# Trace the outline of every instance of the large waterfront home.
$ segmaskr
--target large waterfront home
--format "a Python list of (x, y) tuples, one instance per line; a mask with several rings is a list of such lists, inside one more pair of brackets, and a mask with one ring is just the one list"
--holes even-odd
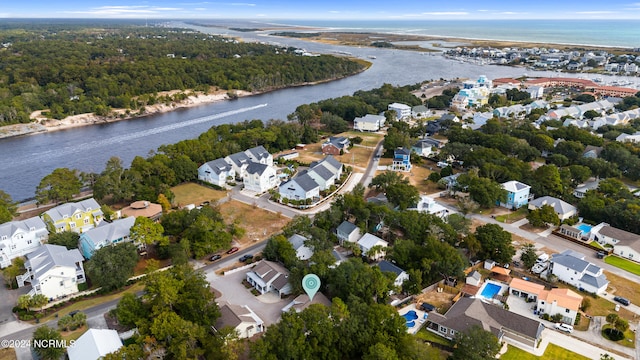
[(44, 212), (41, 216), (48, 227), (50, 232), (74, 231), (80, 233), (93, 228), (99, 224), (103, 219), (103, 213), (100, 206), (95, 199), (91, 198), (79, 202), (62, 204)]
[(44, 222), (38, 217), (33, 217), (25, 220), (8, 222), (0, 225), (0, 268), (4, 268), (11, 265), (13, 259), (31, 252), (38, 248), (41, 244), (47, 240), (48, 236), (47, 228)]

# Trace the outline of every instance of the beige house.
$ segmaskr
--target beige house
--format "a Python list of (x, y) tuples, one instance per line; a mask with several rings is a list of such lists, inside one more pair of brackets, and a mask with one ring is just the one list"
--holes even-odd
[(237, 333), (239, 338), (249, 338), (256, 334), (263, 332), (265, 328), (264, 323), (247, 305), (241, 306), (227, 304), (220, 307), (220, 316), (213, 327), (218, 331), (226, 327), (233, 328)]

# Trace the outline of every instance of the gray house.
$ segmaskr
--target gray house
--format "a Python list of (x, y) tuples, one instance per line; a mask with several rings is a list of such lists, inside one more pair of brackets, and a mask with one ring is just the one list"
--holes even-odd
[(343, 221), (336, 230), (336, 234), (338, 238), (341, 245), (345, 242), (349, 242), (354, 243), (358, 241), (362, 236), (360, 229), (352, 223), (347, 221)]

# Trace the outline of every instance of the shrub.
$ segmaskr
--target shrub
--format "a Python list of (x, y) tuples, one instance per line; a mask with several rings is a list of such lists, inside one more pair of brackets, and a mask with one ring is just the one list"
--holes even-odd
[(624, 339), (625, 337), (624, 333), (617, 330), (613, 328), (608, 328), (603, 330), (603, 337), (604, 337), (609, 340), (614, 341), (618, 341)]

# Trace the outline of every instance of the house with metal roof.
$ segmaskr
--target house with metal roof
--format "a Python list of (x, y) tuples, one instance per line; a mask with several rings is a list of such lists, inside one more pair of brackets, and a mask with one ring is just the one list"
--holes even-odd
[(135, 223), (135, 217), (129, 217), (125, 218), (119, 219), (107, 224), (106, 222), (95, 228), (82, 233), (79, 240), (79, 248), (85, 258), (90, 259), (97, 250), (107, 246), (114, 246), (126, 242), (133, 242), (129, 235), (130, 235), (130, 230)]
[(42, 294), (49, 299), (57, 299), (78, 292), (77, 284), (86, 282), (83, 264), (84, 259), (79, 250), (75, 249), (69, 250), (64, 246), (48, 244), (45, 244), (40, 247), (26, 256), (25, 269), (27, 270), (25, 274), (17, 276), (16, 279), (19, 287), (25, 286), (25, 283), (30, 283), (32, 288), (28, 295)]
[(200, 180), (217, 186), (224, 187), (227, 181), (235, 178), (236, 174), (233, 166), (222, 158), (210, 161), (202, 165), (198, 169), (198, 179)]
[(571, 250), (567, 250), (559, 254), (554, 254), (551, 258), (548, 273), (557, 276), (558, 280), (569, 284), (581, 290), (593, 293), (600, 294), (606, 291), (609, 282), (606, 277), (601, 268), (585, 260), (585, 255)]
[(103, 213), (100, 206), (95, 199), (91, 198), (77, 202), (66, 203), (55, 207), (44, 212), (41, 217), (51, 232), (75, 231), (81, 233), (97, 226), (103, 219)]
[(108, 329), (96, 329), (90, 328), (74, 342), (73, 346), (67, 347), (68, 360), (96, 360), (103, 359), (106, 355), (114, 352), (121, 348), (123, 344), (116, 330)]
[(640, 235), (613, 227), (606, 223), (602, 223), (591, 228), (590, 239), (596, 240), (600, 245), (609, 245), (613, 246), (613, 253), (619, 256), (638, 262), (640, 262)]
[(15, 258), (22, 256), (35, 250), (43, 244), (48, 238), (48, 232), (47, 227), (40, 217), (33, 217), (24, 220), (16, 221), (11, 221), (6, 223), (0, 224), (0, 268), (4, 268), (11, 265), (11, 261)]
[(500, 203), (501, 206), (510, 209), (514, 208), (518, 208), (522, 206), (527, 205), (530, 198), (530, 186), (521, 182), (512, 180), (502, 184), (503, 189), (507, 190), (507, 199), (505, 203)]
[(560, 199), (554, 197), (548, 196), (543, 196), (530, 201), (529, 200), (528, 207), (529, 210), (535, 210), (540, 208), (545, 205), (551, 206), (561, 221), (563, 221), (577, 214), (577, 208), (574, 206)]

